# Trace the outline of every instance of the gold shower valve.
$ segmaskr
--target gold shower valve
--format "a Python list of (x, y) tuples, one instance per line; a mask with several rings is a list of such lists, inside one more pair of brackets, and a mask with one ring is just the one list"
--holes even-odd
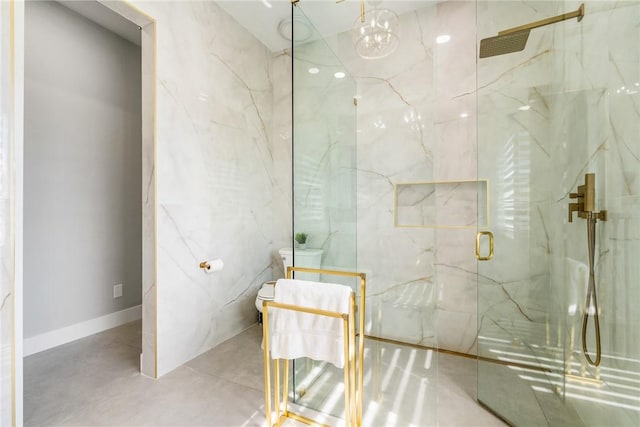
[(577, 212), (580, 217), (584, 210), (584, 199), (583, 186), (578, 186), (578, 193), (570, 193), (569, 195), (570, 199), (574, 199), (578, 200), (574, 203), (569, 203), (568, 208), (568, 222), (573, 222), (573, 212)]
[(569, 203), (568, 208), (568, 222), (573, 222), (573, 212), (577, 212), (579, 217), (588, 220), (597, 220), (606, 221), (608, 216), (606, 210), (599, 212), (595, 212), (595, 174), (589, 173), (585, 175), (585, 184), (578, 186), (577, 193), (569, 193), (569, 199), (576, 199), (576, 203)]
[(578, 212), (579, 215), (582, 211), (583, 213), (584, 205), (581, 203), (569, 203), (568, 208), (568, 222), (573, 222), (573, 212)]
[(594, 212), (593, 215), (594, 218), (601, 221), (607, 221), (608, 219), (608, 214), (607, 210), (603, 210), (599, 212)]

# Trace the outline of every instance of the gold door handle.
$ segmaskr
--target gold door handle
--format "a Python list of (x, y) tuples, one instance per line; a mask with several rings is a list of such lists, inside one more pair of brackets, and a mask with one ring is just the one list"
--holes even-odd
[[(492, 259), (494, 255), (494, 236), (491, 232), (487, 231), (479, 231), (476, 236), (476, 240), (475, 251), (477, 260), (482, 261), (487, 261)], [(480, 251), (480, 247), (481, 237), (485, 235), (489, 237), (489, 254), (486, 256), (481, 256)]]

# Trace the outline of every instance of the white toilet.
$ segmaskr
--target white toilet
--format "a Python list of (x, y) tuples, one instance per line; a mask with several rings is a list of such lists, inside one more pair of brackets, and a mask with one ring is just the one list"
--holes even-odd
[[(321, 265), (323, 249), (295, 249), (296, 266), (301, 267), (315, 268), (319, 269)], [(272, 301), (274, 297), (274, 288), (276, 281), (269, 281), (264, 283), (262, 287), (259, 291), (255, 303), (256, 307), (260, 314), (259, 317), (261, 322), (262, 306), (263, 301)], [(293, 266), (293, 248), (284, 248), (279, 250), (283, 263), (285, 275), (288, 266)], [(304, 280), (319, 281), (319, 274), (311, 273), (297, 273), (295, 278)]]

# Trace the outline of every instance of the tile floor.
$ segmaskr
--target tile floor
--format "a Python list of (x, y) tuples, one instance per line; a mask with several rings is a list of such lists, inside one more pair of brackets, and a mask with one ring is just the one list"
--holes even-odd
[[(25, 358), (24, 369), (24, 426), (220, 426), (224, 427), (262, 426), (264, 422), (261, 329), (256, 325), (157, 380), (141, 376), (138, 369), (141, 337), (140, 322), (135, 322)], [(476, 383), (476, 362), (471, 359), (441, 354), (437, 356), (437, 376), (426, 382), (428, 390), (414, 390), (405, 386), (405, 394), (417, 403), (410, 412), (423, 414), (414, 425), (469, 426), (503, 426), (502, 422), (475, 403)], [(408, 425), (394, 420), (381, 408), (374, 414), (368, 413), (365, 404), (364, 420), (371, 426)], [(390, 369), (398, 369), (386, 377), (408, 378), (416, 377), (415, 373), (407, 374), (406, 364), (389, 365), (382, 357), (385, 373)], [(392, 396), (397, 392), (389, 389), (382, 392)], [(379, 383), (384, 384), (384, 374)]]

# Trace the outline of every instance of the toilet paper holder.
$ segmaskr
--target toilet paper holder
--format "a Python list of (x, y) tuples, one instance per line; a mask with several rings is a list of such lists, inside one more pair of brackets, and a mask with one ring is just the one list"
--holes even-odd
[(214, 272), (222, 270), (224, 268), (224, 264), (222, 260), (220, 259), (215, 259), (213, 260), (203, 261), (199, 263), (199, 268), (203, 269), (206, 272)]

